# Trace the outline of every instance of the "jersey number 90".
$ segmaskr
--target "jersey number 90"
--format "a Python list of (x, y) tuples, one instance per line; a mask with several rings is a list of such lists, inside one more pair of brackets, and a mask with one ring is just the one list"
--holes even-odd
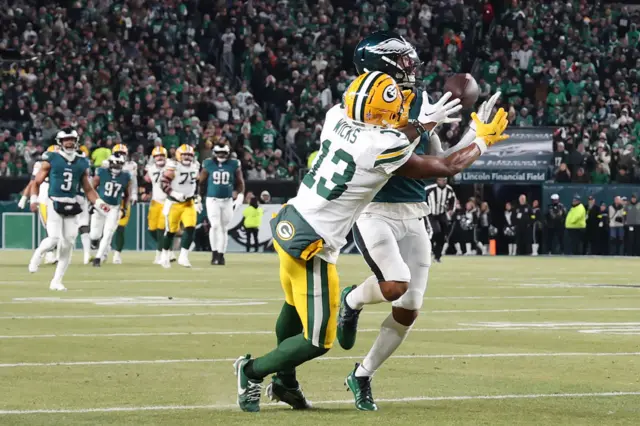
[[(330, 177), (316, 176), (319, 171), (322, 173), (324, 170), (320, 171), (323, 163), (327, 158), (331, 143), (329, 140), (324, 140), (322, 144), (321, 151), (313, 166), (305, 176), (302, 183), (310, 189), (316, 184), (316, 193), (323, 198), (329, 201), (333, 200), (341, 196), (345, 192), (348, 187), (347, 183), (351, 181), (356, 171), (356, 165), (352, 155), (342, 149), (339, 149), (335, 151), (330, 161), (334, 166), (329, 165), (328, 169), (338, 169), (339, 165), (344, 165), (342, 171), (343, 172), (335, 171)], [(327, 188), (327, 178), (335, 185), (332, 189)]]
[(212, 183), (216, 185), (228, 185), (230, 182), (230, 173), (227, 171), (214, 171), (211, 176), (212, 178)]

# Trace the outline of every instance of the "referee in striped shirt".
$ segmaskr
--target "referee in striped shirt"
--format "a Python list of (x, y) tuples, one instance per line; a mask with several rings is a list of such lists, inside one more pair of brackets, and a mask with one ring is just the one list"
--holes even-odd
[(456, 196), (451, 186), (447, 184), (447, 178), (438, 178), (435, 184), (426, 186), (426, 202), (429, 208), (429, 219), (433, 233), (432, 234), (432, 248), (436, 262), (440, 262), (444, 245), (449, 234), (449, 225), (451, 212), (455, 208)]

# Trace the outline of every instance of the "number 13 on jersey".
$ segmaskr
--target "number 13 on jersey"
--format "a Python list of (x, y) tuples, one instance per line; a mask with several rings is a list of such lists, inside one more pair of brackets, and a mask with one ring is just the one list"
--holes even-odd
[[(336, 150), (328, 161), (329, 152), (330, 154), (331, 141), (325, 139), (322, 143), (321, 151), (313, 166), (305, 176), (302, 181), (304, 185), (311, 189), (316, 185), (316, 193), (323, 198), (329, 201), (336, 199), (345, 192), (356, 171), (356, 165), (352, 155), (342, 149)], [(327, 187), (328, 180), (334, 184)]]

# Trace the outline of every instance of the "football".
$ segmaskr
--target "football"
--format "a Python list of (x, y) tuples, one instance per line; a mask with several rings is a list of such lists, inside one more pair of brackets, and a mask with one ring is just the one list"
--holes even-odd
[(463, 106), (463, 108), (470, 108), (474, 106), (479, 96), (479, 88), (477, 82), (471, 74), (467, 73), (463, 73), (459, 74), (455, 74), (447, 78), (444, 87), (444, 92), (452, 92), (452, 99), (460, 99)]

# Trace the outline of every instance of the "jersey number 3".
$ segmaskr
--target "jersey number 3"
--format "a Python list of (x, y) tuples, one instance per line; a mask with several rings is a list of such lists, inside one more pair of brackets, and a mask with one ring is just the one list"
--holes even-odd
[[(356, 171), (356, 165), (352, 155), (342, 149), (336, 150), (330, 161), (336, 166), (330, 166), (329, 169), (337, 169), (339, 165), (345, 164), (343, 172), (335, 171), (330, 177), (316, 176), (323, 163), (328, 157), (331, 141), (325, 139), (322, 144), (321, 151), (313, 167), (304, 177), (302, 183), (311, 189), (316, 184), (316, 191), (319, 196), (329, 201), (333, 200), (341, 196), (348, 188), (347, 183), (351, 181)], [(335, 186), (331, 189), (327, 188), (327, 177)]]

